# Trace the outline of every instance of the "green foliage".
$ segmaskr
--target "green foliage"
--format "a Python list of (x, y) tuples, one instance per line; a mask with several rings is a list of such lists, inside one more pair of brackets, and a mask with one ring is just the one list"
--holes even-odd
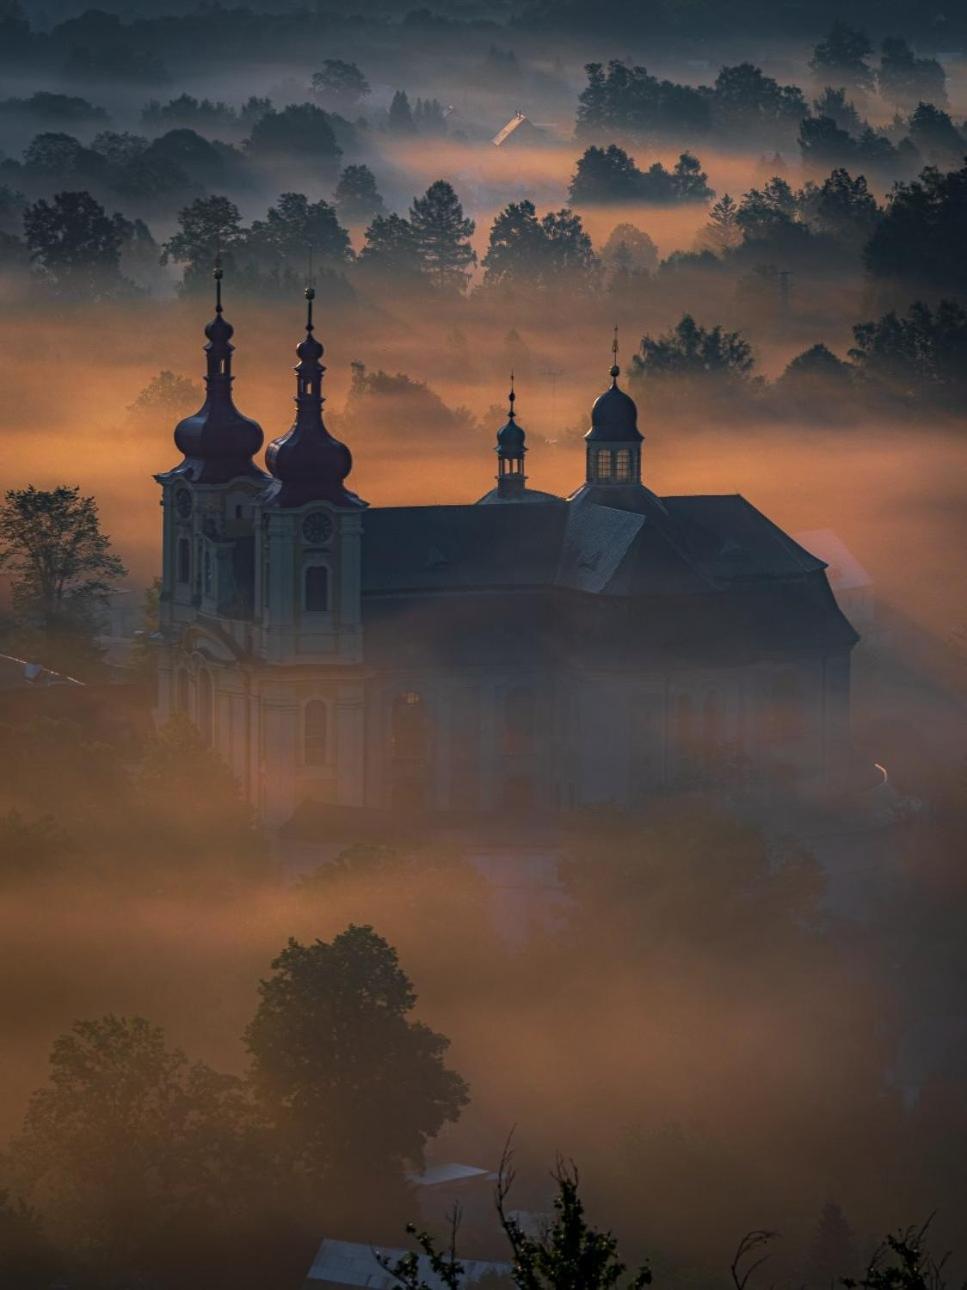
[(334, 204), (341, 218), (348, 221), (370, 219), (374, 216), (382, 214), (384, 210), (384, 201), (378, 190), (375, 178), (368, 166), (361, 164), (348, 166), (341, 172), (333, 198)]
[(946, 103), (946, 78), (942, 65), (934, 59), (916, 57), (907, 42), (902, 37), (887, 37), (882, 42), (880, 63), (877, 73), (877, 85), (882, 96), (899, 107), (912, 108), (921, 101), (943, 107)]
[(754, 364), (751, 347), (739, 332), (727, 332), (719, 325), (709, 329), (702, 327), (689, 315), (685, 315), (674, 329), (659, 337), (644, 336), (641, 341), (640, 352), (634, 355), (632, 371), (635, 377), (653, 379), (685, 377), (705, 382), (712, 381), (743, 382), (750, 378)]
[(370, 927), (352, 926), (329, 943), (318, 940), (307, 946), (292, 940), (272, 964), (273, 975), (260, 983), (258, 1009), (244, 1036), (251, 1057), (254, 1089), (262, 1113), (312, 1179), (349, 1188), (359, 1187), (422, 1161), (426, 1140), (459, 1115), (469, 1096), (463, 1079), (443, 1064), (449, 1040), (409, 1017), (417, 997), (391, 946)]
[(423, 195), (414, 199), (409, 212), (409, 220), (424, 270), (439, 289), (465, 290), (469, 277), (469, 271), (476, 262), (476, 255), (470, 243), (475, 227), (474, 221), (465, 217), (462, 205), (452, 186), (444, 180), (436, 180)]
[(825, 77), (835, 85), (853, 87), (860, 90), (872, 90), (874, 86), (873, 71), (867, 60), (873, 48), (870, 38), (863, 32), (853, 28), (841, 20), (835, 20), (825, 37), (816, 46), (809, 66), (820, 76)]
[(234, 263), (234, 253), (240, 247), (243, 236), (240, 210), (230, 199), (222, 196), (212, 196), (197, 199), (178, 213), (178, 231), (163, 245), (162, 262), (174, 261), (185, 265), (184, 289), (197, 289), (209, 283), (212, 266), (217, 255), (221, 254), (223, 260), (229, 269)]
[(933, 167), (926, 167), (915, 182), (896, 185), (884, 215), (863, 253), (866, 266), (875, 277), (905, 280), (914, 286), (919, 284), (967, 294), (967, 243), (962, 234), (967, 221), (967, 170), (966, 166), (945, 174)]
[(714, 109), (716, 121), (720, 129), (772, 131), (777, 127), (795, 126), (807, 113), (808, 109), (801, 90), (793, 85), (780, 86), (775, 79), (764, 74), (761, 69), (750, 63), (721, 68), (714, 85)]
[(33, 261), (38, 267), (51, 290), (74, 298), (101, 299), (126, 293), (131, 288), (120, 272), (121, 246), (133, 227), (120, 215), (108, 216), (103, 207), (88, 192), (60, 192), (50, 201), (41, 198), (24, 212), (25, 239)]
[(619, 60), (612, 60), (605, 69), (601, 63), (589, 63), (584, 67), (589, 82), (579, 97), (577, 128), (578, 136), (599, 135), (606, 130), (612, 134), (649, 135), (656, 133), (702, 133), (708, 129), (710, 119), (708, 99), (697, 89), (654, 77), (642, 66), (630, 66)]
[(967, 137), (956, 128), (948, 114), (931, 104), (919, 102), (909, 121), (909, 136), (914, 145), (925, 159), (932, 164), (947, 164), (954, 166), (961, 162), (967, 152)]
[(566, 208), (538, 219), (533, 202), (526, 200), (509, 205), (497, 215), (491, 230), (488, 249), (483, 261), (487, 285), (514, 285), (541, 289), (560, 288), (570, 290), (588, 288), (594, 283), (597, 264), (590, 238), (584, 230), (580, 217)]
[(110, 1016), (80, 1022), (54, 1042), (50, 1058), (50, 1082), (32, 1095), (20, 1134), (11, 1145), (9, 1168), (24, 1193), (41, 1201), (47, 1227), (75, 1264), (124, 1285), (134, 1273), (154, 1273), (185, 1258), (207, 1226), (208, 1240), (234, 1216), (253, 1179), (255, 1130), (241, 1081), (186, 1058), (180, 1050), (168, 1048), (163, 1031), (142, 1018)]
[(409, 99), (405, 91), (396, 91), (390, 105), (388, 113), (388, 128), (392, 134), (404, 135), (412, 135), (416, 133), (416, 125)]
[(931, 1219), (919, 1227), (913, 1227), (889, 1236), (876, 1250), (861, 1279), (844, 1278), (841, 1283), (847, 1290), (944, 1290), (943, 1270), (945, 1259), (938, 1261), (930, 1253), (926, 1240)]
[[(587, 1221), (576, 1168), (560, 1161), (554, 1173), (556, 1192), (553, 1202), (553, 1217), (544, 1233), (530, 1236), (516, 1216), (507, 1210), (507, 1198), (514, 1179), (509, 1153), (505, 1153), (497, 1183), (496, 1202), (498, 1214), (508, 1244), (511, 1261), (510, 1282), (519, 1290), (615, 1290), (620, 1285), (626, 1290), (641, 1290), (652, 1283), (652, 1273), (647, 1263), (626, 1278), (627, 1267), (618, 1256), (618, 1242), (611, 1232), (597, 1230)], [(471, 1283), (467, 1280), (464, 1266), (456, 1256), (456, 1230), (449, 1251), (442, 1252), (433, 1236), (412, 1226), (406, 1230), (414, 1237), (436, 1279), (450, 1290), (467, 1290)], [(416, 1253), (409, 1253), (394, 1262), (378, 1255), (381, 1265), (407, 1290), (430, 1290)]]
[(714, 196), (698, 159), (688, 153), (681, 154), (673, 170), (669, 171), (660, 163), (654, 163), (647, 172), (640, 171), (632, 158), (621, 148), (613, 144), (605, 148), (590, 146), (578, 161), (569, 189), (570, 200), (576, 204), (647, 202), (663, 204), (709, 200)]
[(15, 1199), (6, 1191), (0, 1190), (0, 1284), (13, 1290), (49, 1290), (63, 1265), (63, 1260), (54, 1249), (45, 1233), (41, 1214), (20, 1199)]
[(323, 199), (311, 204), (303, 193), (283, 193), (269, 210), (264, 221), (255, 221), (246, 233), (236, 254), (248, 288), (290, 290), (306, 280), (309, 261), (325, 270), (342, 266), (351, 259), (350, 236), (339, 222), (335, 208)]
[(169, 370), (163, 370), (145, 385), (128, 409), (129, 414), (136, 416), (142, 414), (186, 415), (191, 408), (199, 406), (204, 399), (204, 392), (201, 386), (189, 378), (174, 373)]
[(369, 83), (360, 69), (355, 63), (337, 59), (327, 59), (323, 62), (321, 70), (313, 74), (311, 82), (313, 93), (324, 102), (328, 102), (341, 110), (348, 110), (357, 107), (361, 100), (371, 92)]
[(852, 101), (847, 100), (847, 93), (844, 88), (834, 89), (827, 86), (821, 95), (814, 102), (813, 106), (816, 117), (825, 117), (833, 120), (836, 126), (850, 134), (857, 134), (864, 128), (864, 123)]
[(164, 104), (152, 99), (141, 112), (141, 121), (147, 128), (155, 130), (182, 127), (209, 129), (236, 124), (237, 113), (226, 103), (205, 98), (199, 100), (193, 96), (184, 93)]
[(934, 402), (953, 409), (960, 407), (967, 392), (967, 311), (955, 301), (942, 300), (934, 310), (922, 302), (915, 302), (904, 318), (891, 311), (876, 321), (856, 325), (853, 330), (856, 343), (850, 354), (861, 375), (895, 398), (908, 402)]
[(252, 152), (255, 156), (292, 158), (330, 170), (338, 163), (343, 151), (339, 146), (328, 114), (312, 103), (290, 105), (281, 110), (267, 112), (254, 124), (249, 143)]
[(127, 573), (122, 563), (111, 550), (110, 539), (101, 532), (95, 498), (81, 496), (78, 486), (62, 485), (48, 491), (31, 487), (7, 490), (0, 508), (0, 567), (10, 570), (13, 605), (20, 627), (38, 633), (43, 653), (42, 661), (54, 669), (73, 660), (91, 659), (96, 653), (94, 639), (113, 584)]

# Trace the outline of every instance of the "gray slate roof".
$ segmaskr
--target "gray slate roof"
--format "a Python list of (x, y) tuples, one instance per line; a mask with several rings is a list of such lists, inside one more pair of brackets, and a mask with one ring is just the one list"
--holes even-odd
[(371, 509), (363, 517), (363, 595), (447, 592), (508, 588), (558, 587), (598, 595), (641, 597), (659, 594), (703, 594), (740, 580), (798, 577), (824, 569), (823, 562), (812, 556), (739, 495), (654, 498), (639, 511), (613, 508), (588, 499), (516, 506), (437, 506)]

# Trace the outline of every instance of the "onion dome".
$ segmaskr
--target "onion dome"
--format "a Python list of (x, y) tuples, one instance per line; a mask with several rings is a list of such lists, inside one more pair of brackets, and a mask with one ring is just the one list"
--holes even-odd
[(241, 476), (263, 476), (253, 458), (262, 446), (263, 432), (257, 422), (241, 414), (235, 406), (232, 397), (232, 338), (235, 328), (224, 318), (221, 294), (222, 268), (217, 259), (214, 274), (216, 286), (215, 318), (205, 327), (207, 372), (205, 404), (197, 413), (182, 420), (175, 428), (173, 440), (186, 459), (176, 471), (190, 476), (195, 482), (219, 484)]
[(497, 433), (497, 443), (496, 452), (501, 459), (508, 460), (522, 460), (527, 450), (525, 443), (525, 433), (522, 427), (517, 424), (515, 410), (516, 393), (514, 387), (514, 377), (511, 373), (511, 388), (509, 394), (509, 403), (508, 420)]
[(639, 443), (644, 439), (637, 426), (637, 408), (633, 399), (618, 386), (617, 381), (621, 371), (617, 361), (617, 337), (614, 346), (615, 360), (610, 370), (611, 387), (595, 400), (591, 413), (591, 427), (585, 436), (586, 442), (617, 443)]
[(274, 479), (265, 496), (265, 503), (281, 507), (298, 507), (313, 501), (326, 501), (336, 506), (361, 507), (367, 505), (359, 497), (345, 488), (344, 482), (353, 467), (350, 449), (329, 434), (323, 420), (322, 407), (324, 401), (321, 390), (324, 367), (321, 362), (325, 347), (314, 337), (313, 309), (314, 287), (306, 288), (307, 312), (306, 336), (296, 349), (300, 362), (294, 368), (297, 377), (296, 420), (288, 432), (270, 443), (266, 456), (266, 464)]

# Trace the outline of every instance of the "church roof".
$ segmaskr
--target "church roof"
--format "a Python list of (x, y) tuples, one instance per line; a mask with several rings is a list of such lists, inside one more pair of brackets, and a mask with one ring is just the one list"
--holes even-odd
[(806, 551), (739, 495), (665, 498), (647, 513), (628, 512), (590, 501), (570, 503), (550, 498), (543, 503), (523, 506), (441, 506), (374, 508), (364, 515), (363, 594), (442, 593), (473, 590), (556, 587), (602, 595), (645, 596), (670, 592), (696, 594), (711, 592), (738, 581), (797, 577), (824, 570), (823, 562)]

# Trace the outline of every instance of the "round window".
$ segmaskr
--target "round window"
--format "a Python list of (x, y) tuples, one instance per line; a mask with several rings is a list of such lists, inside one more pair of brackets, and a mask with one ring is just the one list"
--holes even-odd
[(303, 538), (308, 543), (316, 545), (326, 543), (332, 535), (334, 525), (331, 517), (325, 510), (311, 513), (305, 517), (302, 527)]

